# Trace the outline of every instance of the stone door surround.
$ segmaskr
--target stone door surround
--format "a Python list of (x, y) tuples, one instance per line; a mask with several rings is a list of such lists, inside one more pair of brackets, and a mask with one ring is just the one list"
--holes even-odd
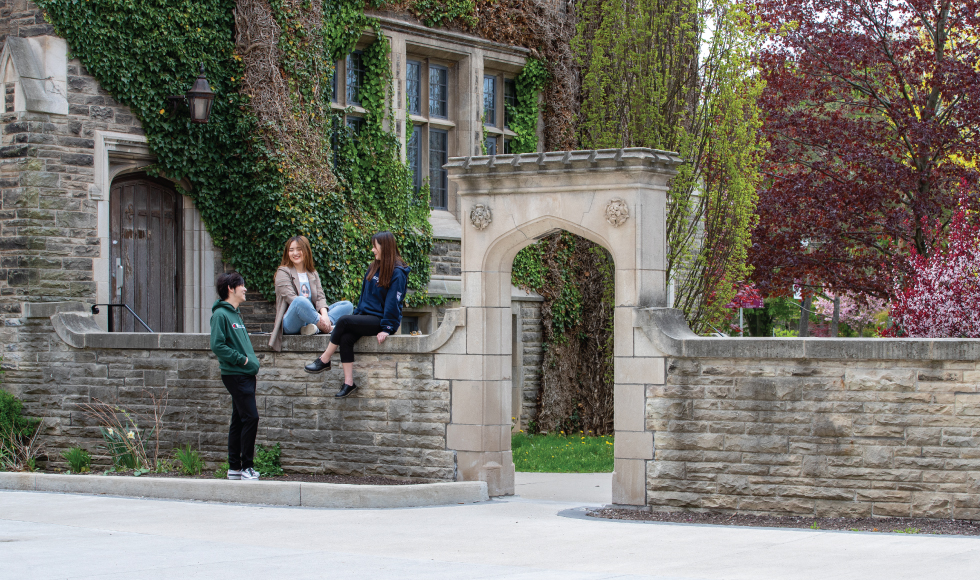
[(666, 278), (666, 214), (668, 183), (682, 161), (676, 154), (642, 148), (453, 158), (446, 166), (450, 180), (458, 186), (462, 232), (462, 301), (466, 322), (466, 354), (442, 354), (444, 367), (452, 373), (452, 415), (447, 431), (447, 446), (457, 451), (459, 479), (487, 481), (492, 496), (514, 493), (514, 466), (510, 449), (511, 425), (511, 270), (517, 251), (556, 230), (566, 230), (600, 244), (610, 252), (615, 263), (615, 471), (613, 481), (614, 503), (645, 505), (645, 463), (653, 459), (653, 433), (645, 429), (645, 385), (664, 383), (664, 357), (648, 340), (634, 341), (634, 309), (667, 306)]

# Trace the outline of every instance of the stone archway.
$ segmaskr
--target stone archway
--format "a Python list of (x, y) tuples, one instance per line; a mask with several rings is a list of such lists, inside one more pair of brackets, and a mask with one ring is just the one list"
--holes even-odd
[(456, 450), (460, 480), (487, 480), (491, 496), (514, 493), (514, 468), (510, 448), (511, 408), (511, 349), (510, 330), (511, 268), (518, 250), (560, 228), (594, 241), (609, 251), (615, 263), (615, 471), (613, 481), (613, 503), (644, 505), (646, 462), (653, 459), (653, 434), (645, 428), (646, 386), (663, 384), (664, 358), (643, 336), (634, 342), (634, 308), (666, 307), (666, 211), (668, 182), (682, 161), (674, 154), (640, 148), (632, 149), (564, 152), (452, 159), (446, 166), (459, 194), (462, 229), (462, 306), (466, 312), (465, 354), (443, 362), (449, 374), (458, 376), (452, 387), (452, 420), (446, 437), (449, 447)]

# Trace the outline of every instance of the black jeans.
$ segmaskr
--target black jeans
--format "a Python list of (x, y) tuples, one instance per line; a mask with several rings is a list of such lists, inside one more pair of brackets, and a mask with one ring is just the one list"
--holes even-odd
[(339, 346), (340, 358), (342, 363), (350, 363), (354, 362), (353, 346), (357, 340), (364, 336), (376, 335), (382, 331), (380, 324), (381, 318), (369, 315), (345, 315), (338, 320), (331, 334), (330, 342)]
[(254, 448), (259, 417), (256, 405), (256, 377), (252, 375), (221, 375), (222, 381), (232, 398), (233, 406), (228, 440), (229, 462), (229, 469), (240, 470), (253, 467)]

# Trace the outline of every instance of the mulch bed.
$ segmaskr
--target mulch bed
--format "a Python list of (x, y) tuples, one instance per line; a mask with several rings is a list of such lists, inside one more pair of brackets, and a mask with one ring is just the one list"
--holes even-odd
[[(314, 475), (306, 474), (286, 474), (279, 476), (271, 477), (261, 476), (260, 480), (271, 481), (327, 483), (340, 484), (369, 485), (405, 485), (423, 483), (419, 481), (399, 480), (391, 479), (379, 476), (356, 476), (325, 474)], [(215, 479), (214, 471), (206, 471), (199, 475), (187, 475), (182, 472), (174, 471), (162, 473), (146, 473), (140, 477), (155, 478)], [(133, 477), (133, 471), (112, 472), (93, 471), (85, 475), (125, 476)], [(63, 472), (50, 472), (54, 473), (65, 473)]]
[(654, 512), (642, 510), (603, 508), (587, 511), (587, 516), (609, 519), (696, 524), (831, 530), (921, 534), (958, 535), (980, 536), (980, 522), (957, 520), (947, 520), (916, 518), (825, 518), (708, 513), (680, 512)]

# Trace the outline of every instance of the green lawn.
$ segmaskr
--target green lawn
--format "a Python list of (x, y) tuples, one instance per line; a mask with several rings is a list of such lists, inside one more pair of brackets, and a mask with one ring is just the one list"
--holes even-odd
[(561, 434), (533, 435), (518, 433), (512, 436), (512, 450), (516, 471), (523, 472), (581, 473), (612, 472), (614, 467), (613, 436), (596, 437), (577, 435), (566, 436)]

